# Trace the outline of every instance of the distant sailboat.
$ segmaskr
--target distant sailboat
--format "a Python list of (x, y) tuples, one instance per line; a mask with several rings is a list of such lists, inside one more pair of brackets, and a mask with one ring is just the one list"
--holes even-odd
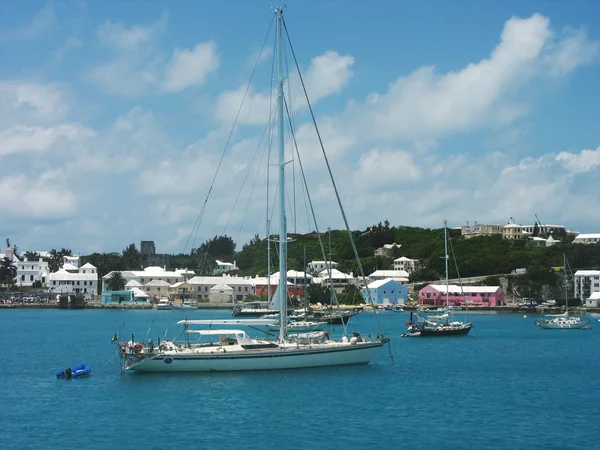
[(405, 337), (434, 337), (457, 336), (463, 336), (468, 334), (472, 328), (472, 322), (453, 321), (452, 311), (449, 304), (449, 274), (448, 263), (449, 259), (448, 248), (447, 221), (444, 221), (445, 256), (446, 300), (442, 315), (434, 316), (429, 316), (421, 317), (417, 314), (411, 314), (411, 319), (407, 324), (408, 328), (406, 333), (402, 335)]
[(580, 317), (570, 316), (568, 310), (568, 290), (567, 267), (566, 255), (563, 254), (564, 287), (565, 301), (565, 311), (563, 314), (547, 316), (543, 319), (534, 321), (535, 325), (543, 329), (561, 330), (578, 329), (590, 329), (591, 327), (587, 320), (582, 320)]

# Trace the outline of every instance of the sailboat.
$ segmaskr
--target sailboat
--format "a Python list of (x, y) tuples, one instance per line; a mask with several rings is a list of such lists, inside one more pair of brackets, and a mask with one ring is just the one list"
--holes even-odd
[[(276, 341), (250, 338), (243, 329), (214, 328), (220, 325), (258, 326), (273, 325), (274, 321), (267, 319), (228, 319), (224, 320), (184, 320), (177, 323), (182, 326), (185, 338), (183, 342), (172, 340), (141, 343), (136, 342), (133, 335), (130, 342), (115, 340), (119, 345), (122, 369), (140, 372), (200, 372), (290, 369), (347, 365), (368, 365), (381, 347), (390, 340), (381, 333), (373, 339), (366, 339), (356, 332), (349, 338), (346, 334), (339, 340), (333, 340), (327, 331), (306, 334), (288, 335), (288, 320), (279, 320), (279, 335)], [(278, 302), (280, 318), (287, 318), (287, 278), (281, 274), (287, 274), (287, 231), (286, 227), (285, 194), (284, 109), (283, 33), (288, 37), (281, 7), (275, 7), (276, 34), (277, 86), (279, 222), (279, 283)], [(342, 213), (360, 271), (364, 279), (364, 273), (343, 208)], [(332, 177), (333, 187), (337, 195), (337, 189)], [(203, 325), (204, 329), (192, 328)]]
[(563, 254), (564, 287), (565, 301), (565, 312), (561, 314), (547, 316), (543, 319), (534, 321), (535, 325), (543, 329), (556, 329), (560, 330), (577, 329), (590, 329), (591, 327), (587, 320), (583, 320), (579, 317), (569, 316), (568, 307), (568, 288), (566, 255)]
[(449, 272), (448, 263), (449, 259), (448, 248), (448, 242), (447, 221), (444, 221), (445, 261), (446, 303), (441, 315), (421, 317), (416, 313), (414, 317), (411, 312), (411, 318), (407, 324), (408, 328), (406, 333), (402, 337), (433, 337), (456, 336), (463, 336), (468, 334), (472, 328), (472, 322), (454, 321), (452, 313), (449, 303)]

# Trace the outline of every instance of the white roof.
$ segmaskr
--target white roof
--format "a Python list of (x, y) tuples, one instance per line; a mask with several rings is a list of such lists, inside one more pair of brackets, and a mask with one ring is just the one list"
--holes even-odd
[[(316, 261), (312, 261), (308, 264), (325, 264), (329, 263), (329, 261), (315, 260)], [(333, 265), (337, 265), (338, 263), (334, 261), (331, 261), (332, 266)]]
[(593, 300), (600, 300), (600, 292), (593, 292), (588, 299)]
[(233, 263), (217, 260), (216, 259), (216, 264), (219, 265), (232, 266), (233, 268), (234, 264)]
[(82, 269), (96, 269), (96, 267), (88, 262), (89, 263), (84, 264), (81, 268)]
[(125, 287), (138, 287), (142, 286), (142, 284), (135, 280), (131, 280), (126, 283)]
[(134, 287), (130, 289), (134, 294), (134, 297), (140, 298), (144, 297), (145, 298), (151, 297), (150, 296), (140, 289), (136, 287)]
[(418, 261), (418, 259), (413, 259), (403, 256), (401, 257), (400, 257), (394, 260), (395, 261)]
[(367, 288), (371, 289), (378, 288), (391, 282), (394, 282), (398, 284), (401, 284), (399, 280), (391, 278), (384, 278), (386, 279), (377, 280), (372, 282), (367, 285)]
[(395, 247), (401, 247), (401, 244), (391, 243), (393, 244), (385, 244), (384, 243), (383, 248), (388, 249), (393, 249)]
[[(124, 278), (146, 278), (151, 277), (164, 278), (168, 278), (183, 279), (182, 271), (167, 271), (160, 267), (152, 266), (153, 267), (148, 267), (141, 271), (120, 271)], [(104, 279), (108, 279), (115, 271), (112, 271), (102, 277)]]
[(578, 234), (575, 239), (600, 239), (600, 234), (596, 233), (591, 233), (593, 234)]
[(182, 281), (175, 283), (172, 285), (171, 286), (172, 288), (176, 288), (184, 284), (186, 284), (186, 282), (185, 281)]
[(211, 291), (215, 290), (216, 291), (233, 291), (234, 289), (226, 283), (224, 279), (221, 279), (219, 283), (218, 283), (210, 289)]
[(63, 269), (60, 269), (56, 272), (48, 274), (48, 279), (52, 281), (54, 280), (57, 281), (97, 281), (97, 273), (78, 273), (80, 272), (70, 273)]
[[(500, 289), (500, 286), (462, 286), (462, 290), (460, 285), (454, 285), (450, 284), (448, 287), (448, 292), (450, 293), (461, 294), (462, 292), (467, 293), (493, 293)], [(446, 285), (438, 285), (432, 284), (428, 286), (430, 286), (440, 292), (445, 293), (446, 291)]]
[(65, 263), (62, 268), (63, 269), (66, 271), (77, 271), (80, 269), (74, 265), (67, 263)]
[(593, 276), (600, 275), (600, 270), (577, 270), (574, 275), (577, 276)]
[(192, 278), (187, 281), (190, 285), (204, 285), (217, 284), (223, 280), (225, 280), (227, 284), (232, 285), (242, 285), (253, 286), (252, 280), (241, 277), (233, 276), (224, 275), (226, 276), (196, 276)]
[(163, 268), (158, 266), (150, 266), (143, 269), (144, 272), (163, 272), (167, 271)]
[(318, 274), (324, 279), (328, 279), (331, 275), (331, 279), (354, 279), (354, 277), (348, 274), (346, 274), (342, 272), (337, 269), (324, 269)]
[(409, 273), (403, 270), (376, 270), (376, 271), (369, 275), (369, 277), (376, 277), (397, 278), (405, 278), (409, 276)]
[(167, 282), (163, 280), (152, 280), (145, 284), (144, 286), (149, 287), (155, 286), (164, 287), (170, 287), (170, 283)]

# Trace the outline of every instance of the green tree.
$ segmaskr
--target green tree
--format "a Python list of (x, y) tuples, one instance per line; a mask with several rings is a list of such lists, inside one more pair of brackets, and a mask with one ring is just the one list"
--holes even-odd
[(107, 284), (107, 289), (110, 291), (119, 291), (125, 288), (126, 281), (121, 272), (119, 271), (114, 271), (108, 279)]
[(7, 257), (4, 257), (0, 263), (0, 284), (4, 284), (13, 285), (15, 281), (14, 280), (17, 275), (17, 269), (13, 262)]
[(122, 259), (123, 265), (126, 270), (137, 270), (141, 269), (141, 255), (134, 244), (132, 243), (122, 251)]

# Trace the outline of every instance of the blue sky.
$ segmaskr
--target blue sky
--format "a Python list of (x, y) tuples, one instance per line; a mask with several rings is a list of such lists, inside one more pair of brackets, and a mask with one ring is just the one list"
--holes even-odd
[[(466, 222), (505, 223), (512, 216), (519, 223), (532, 223), (537, 213), (542, 222), (563, 224), (581, 232), (599, 232), (600, 118), (600, 3), (593, 1), (490, 2), (470, 1), (341, 2), (332, 1), (286, 1), (285, 17), (352, 228), (362, 228), (386, 219), (395, 225), (439, 227), (445, 218), (455, 227)], [(271, 20), (270, 2), (146, 1), (63, 1), (0, 3), (0, 109), (0, 230), (24, 251), (67, 247), (84, 254), (96, 251), (119, 251), (129, 243), (155, 239), (158, 252), (183, 252), (201, 207)], [(272, 39), (271, 34), (202, 220), (196, 243), (225, 232), (241, 245), (257, 232), (264, 237), (266, 174), (251, 158), (264, 153), (259, 141), (268, 118)], [(296, 134), (321, 229), (343, 227), (295, 76), (289, 76)], [(297, 232), (308, 232), (316, 228), (307, 219), (301, 186), (297, 184)]]

